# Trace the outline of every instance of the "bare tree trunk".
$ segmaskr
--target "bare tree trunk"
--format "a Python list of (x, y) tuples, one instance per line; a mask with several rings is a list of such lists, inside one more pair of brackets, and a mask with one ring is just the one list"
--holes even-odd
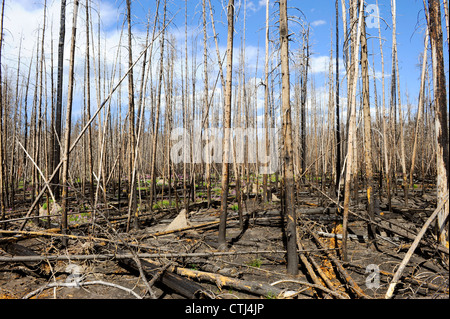
[(338, 195), (339, 193), (340, 182), (341, 168), (341, 143), (340, 120), (340, 106), (339, 102), (340, 98), (339, 96), (340, 92), (339, 65), (339, 13), (338, 9), (339, 7), (338, 0), (336, 0), (335, 7), (336, 5), (336, 67), (336, 82), (335, 86), (336, 90), (335, 94), (336, 98), (335, 112), (336, 112), (335, 132), (336, 138), (336, 150), (335, 148), (336, 156), (336, 161), (335, 165), (336, 173), (335, 188)]
[[(157, 139), (159, 127), (159, 122), (161, 103), (161, 95), (163, 82), (164, 50), (164, 42), (165, 30), (162, 33), (160, 44), (160, 51), (158, 87), (156, 111), (154, 126), (152, 146), (151, 172), (150, 197), (150, 207), (153, 207), (154, 193), (156, 186), (156, 163)], [(163, 10), (163, 26), (165, 26), (166, 14), (166, 1), (165, 1)]]
[[(54, 141), (53, 150), (53, 166), (52, 170), (54, 171), (57, 165), (60, 161), (61, 153), (61, 146), (60, 146), (62, 134), (62, 104), (63, 82), (64, 60), (64, 52), (65, 30), (65, 24), (66, 0), (61, 0), (60, 21), (60, 28), (58, 48), (58, 59), (57, 82), (57, 91), (56, 93), (57, 97), (56, 101), (55, 118), (55, 127), (56, 137)], [(55, 175), (51, 182), (54, 188), (53, 190), (56, 200), (60, 200), (61, 190), (59, 184), (59, 174), (55, 174)]]
[[(266, 155), (270, 154), (269, 153), (269, 107), (268, 103), (269, 95), (269, 89), (268, 85), (269, 77), (269, 0), (266, 0), (266, 15), (265, 38), (265, 77), (264, 84), (265, 82), (264, 93), (264, 117), (265, 139), (265, 145)], [(262, 193), (263, 202), (267, 202), (269, 198), (268, 193), (268, 174), (264, 173), (263, 176), (263, 195)]]
[[(90, 31), (89, 24), (90, 26), (89, 13), (89, 6), (90, 0), (86, 0), (86, 61), (86, 107), (87, 117), (89, 120), (91, 116), (90, 105), (90, 47), (89, 42)], [(92, 139), (92, 131), (89, 125), (88, 132), (88, 158), (89, 176), (89, 180), (90, 186), (89, 184), (90, 196), (91, 202), (94, 203), (94, 190), (93, 167)]]
[(350, 81), (350, 87), (348, 99), (350, 106), (350, 115), (348, 133), (348, 143), (346, 168), (345, 185), (344, 201), (343, 224), (342, 256), (343, 260), (347, 261), (347, 252), (348, 214), (350, 198), (350, 182), (352, 175), (354, 161), (355, 163), (358, 157), (354, 154), (353, 142), (354, 144), (354, 136), (356, 133), (356, 89), (358, 77), (358, 55), (361, 32), (362, 17), (364, 13), (363, 14), (364, 1), (360, 1), (359, 17), (357, 27), (356, 42), (354, 43), (351, 66), (353, 67), (352, 77), (347, 79)]
[(294, 174), (293, 167), (292, 126), (291, 119), (289, 67), (288, 27), (287, 8), (287, 0), (280, 0), (280, 25), (281, 61), (282, 93), (282, 134), (284, 139), (283, 152), (284, 165), (283, 168), (284, 192), (284, 211), (287, 221), (286, 229), (287, 247), (287, 272), (292, 275), (298, 275), (298, 255), (296, 249), (297, 238), (296, 237), (296, 213), (294, 205)]
[[(309, 27), (308, 25), (304, 40), (303, 51), (304, 56), (303, 59), (303, 72), (301, 76), (301, 87), (302, 85), (301, 92), (301, 147), (302, 151), (301, 156), (301, 173), (303, 177), (306, 172), (306, 159), (307, 155), (306, 136), (306, 111), (307, 89), (308, 76), (309, 64)], [(306, 54), (304, 53), (306, 49)]]
[(384, 161), (385, 167), (386, 187), (388, 202), (388, 210), (391, 211), (391, 192), (390, 169), (388, 147), (387, 142), (388, 140), (386, 126), (386, 116), (385, 93), (385, 84), (384, 65), (384, 61), (382, 41), (381, 34), (381, 28), (379, 24), (379, 34), (380, 52), (381, 60), (382, 82), (382, 123), (383, 145)]
[(5, 0), (3, 0), (2, 3), (1, 13), (0, 30), (0, 208), (1, 220), (5, 219), (5, 209), (4, 186), (4, 176), (3, 163), (4, 159), (3, 150), (3, 110), (3, 93), (1, 60), (2, 53), (3, 37), (4, 8)]
[(421, 81), (419, 95), (418, 110), (416, 119), (416, 123), (414, 135), (413, 149), (412, 153), (411, 162), (410, 174), (409, 179), (409, 187), (413, 189), (413, 176), (414, 172), (417, 149), (418, 135), (424, 107), (425, 83), (425, 79), (427, 64), (427, 57), (429, 37), (429, 33), (427, 28), (425, 39), (422, 65), (421, 77)]
[[(363, 87), (363, 101), (364, 123), (364, 158), (366, 174), (366, 185), (367, 207), (368, 216), (370, 220), (374, 220), (374, 202), (376, 198), (373, 193), (373, 175), (372, 152), (372, 136), (371, 123), (369, 87), (369, 74), (368, 53), (364, 14), (362, 18), (361, 31), (361, 64)], [(368, 244), (371, 246), (376, 244), (376, 230), (373, 224), (368, 223)]]
[[(202, 17), (203, 21), (204, 51), (204, 61), (203, 65), (204, 71), (204, 96), (203, 107), (205, 118), (203, 125), (205, 132), (207, 132), (209, 128), (209, 115), (208, 111), (209, 107), (208, 102), (209, 98), (208, 85), (208, 51), (207, 40), (206, 7), (206, 0), (202, 0)], [(207, 196), (207, 205), (209, 209), (211, 202), (211, 162), (209, 158), (208, 158), (205, 165)], [(206, 156), (210, 157), (210, 153)]]
[[(135, 120), (134, 88), (133, 75), (133, 70), (130, 70), (128, 77), (128, 88), (129, 118), (129, 134), (130, 138), (129, 143), (130, 143), (129, 164), (129, 175), (128, 173), (129, 181), (129, 216), (128, 221), (130, 220), (130, 216), (133, 215), (134, 217), (134, 227), (138, 228), (137, 204), (136, 197), (136, 183), (132, 180), (134, 161), (135, 163), (136, 143)], [(131, 20), (131, 0), (126, 0), (127, 12), (128, 38), (128, 65), (130, 69), (133, 63), (132, 50), (132, 43)], [(127, 231), (129, 231), (129, 223), (127, 223)]]
[[(65, 133), (64, 156), (63, 163), (62, 182), (63, 186), (62, 195), (62, 233), (65, 234), (68, 232), (67, 223), (67, 214), (69, 201), (68, 200), (68, 187), (69, 165), (70, 140), (72, 109), (74, 82), (74, 68), (76, 35), (77, 19), (79, 0), (74, 0), (72, 33), (71, 40), (71, 46), (69, 66), (68, 91), (67, 107), (66, 112)], [(67, 237), (63, 237), (63, 246), (67, 246)]]
[(219, 229), (218, 240), (220, 250), (225, 250), (227, 245), (226, 240), (226, 230), (227, 208), (227, 201), (229, 185), (229, 163), (228, 163), (230, 148), (230, 142), (231, 114), (232, 90), (232, 78), (233, 56), (233, 43), (234, 21), (234, 0), (229, 0), (227, 9), (228, 9), (227, 15), (228, 25), (227, 48), (227, 72), (226, 77), (225, 98), (224, 121), (223, 127), (224, 133), (222, 155), (222, 190), (221, 209)]
[[(436, 116), (435, 117), (436, 141), (437, 177), (437, 204), (438, 206), (445, 201), (449, 190), (449, 150), (447, 108), (447, 99), (446, 88), (445, 69), (443, 53), (443, 36), (441, 22), (440, 1), (436, 0), (428, 0), (428, 10), (429, 12), (428, 25), (431, 43), (432, 57), (433, 79), (434, 92), (435, 96), (434, 102)], [(445, 246), (448, 246), (449, 235), (448, 226), (448, 221), (445, 217), (449, 210), (449, 203), (447, 201), (438, 215), (438, 230), (439, 242)]]

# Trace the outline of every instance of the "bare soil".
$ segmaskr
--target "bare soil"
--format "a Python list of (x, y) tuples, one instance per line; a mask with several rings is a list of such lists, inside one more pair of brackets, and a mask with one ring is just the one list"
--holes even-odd
[[(89, 255), (125, 252), (132, 248), (139, 253), (212, 253), (208, 256), (199, 254), (188, 256), (151, 258), (152, 262), (159, 264), (164, 271), (152, 286), (153, 292), (158, 299), (178, 299), (186, 297), (169, 288), (160, 279), (162, 274), (182, 268), (258, 283), (270, 284), (282, 290), (294, 293), (290, 298), (307, 299), (335, 298), (321, 290), (306, 286), (301, 282), (314, 283), (303, 263), (299, 260), (299, 276), (293, 277), (287, 274), (284, 242), (283, 223), (280, 201), (264, 205), (254, 198), (249, 198), (244, 207), (244, 224), (240, 228), (238, 214), (230, 206), (227, 233), (229, 244), (228, 255), (216, 255), (218, 224), (169, 233), (164, 235), (160, 234), (177, 215), (176, 208), (166, 209), (141, 214), (140, 228), (125, 232), (126, 211), (122, 209), (103, 210), (104, 216), (98, 214), (94, 228), (92, 221), (71, 225), (71, 233), (80, 237), (69, 239), (68, 248), (61, 247), (61, 237), (44, 236), (28, 234), (4, 235), (0, 240), (0, 257), (11, 257), (15, 255), (4, 246), (13, 243), (30, 249), (38, 255)], [(367, 298), (384, 298), (387, 288), (412, 241), (385, 229), (378, 229), (377, 248), (369, 247), (365, 238), (367, 234), (367, 222), (355, 217), (350, 218), (349, 234), (357, 236), (348, 240), (349, 257), (347, 262), (342, 261), (339, 248), (342, 240), (320, 236), (321, 248), (311, 234), (338, 234), (342, 233), (341, 216), (335, 211), (333, 203), (311, 191), (298, 196), (298, 234), (308, 260), (312, 259), (333, 285), (330, 289), (350, 298), (360, 298), (327, 253), (336, 257)], [(27, 262), (0, 262), (0, 298), (22, 298), (40, 288), (45, 288), (29, 297), (41, 299), (123, 299), (140, 297), (150, 298), (142, 275), (125, 267), (116, 258), (104, 259)], [(449, 280), (448, 255), (436, 249), (433, 231), (430, 230), (411, 259), (397, 287), (394, 298), (401, 299), (420, 298), (449, 299)], [(377, 220), (394, 228), (398, 225), (416, 234), (435, 207), (431, 194), (412, 193), (406, 207), (400, 196), (392, 198), (393, 212), (388, 212), (384, 198), (381, 204)], [(253, 293), (217, 282), (183, 277), (201, 285), (203, 292), (202, 297), (226, 299), (279, 298), (281, 295)], [(187, 215), (190, 226), (202, 225), (219, 220), (220, 210), (216, 202), (209, 208), (205, 208), (205, 201), (200, 198)], [(24, 230), (46, 232), (51, 231), (34, 220), (28, 224)], [(364, 203), (362, 194), (360, 202), (352, 205), (351, 210), (365, 217)], [(66, 287), (45, 286), (57, 283), (70, 283), (75, 281), (94, 284)], [(10, 222), (7, 229), (17, 229), (20, 222)], [(82, 236), (108, 239), (105, 243)], [(150, 281), (153, 275), (146, 273), (146, 280)], [(123, 245), (123, 240), (135, 246)], [(316, 213), (321, 207), (324, 213)], [(133, 294), (123, 288), (133, 290)], [(107, 215), (109, 222), (104, 221)]]

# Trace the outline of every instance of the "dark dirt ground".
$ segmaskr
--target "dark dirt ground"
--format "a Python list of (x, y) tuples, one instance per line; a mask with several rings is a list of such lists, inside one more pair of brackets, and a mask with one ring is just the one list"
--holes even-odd
[[(292, 281), (312, 282), (303, 264), (299, 262), (299, 275), (295, 277), (286, 275), (285, 253), (267, 251), (284, 250), (284, 241), (280, 218), (280, 203), (273, 203), (265, 207), (251, 198), (247, 203), (244, 228), (239, 228), (237, 213), (230, 210), (227, 237), (230, 243), (229, 251), (244, 252), (249, 254), (199, 257), (157, 258), (151, 260), (164, 266), (170, 263), (179, 267), (227, 276), (231, 278), (274, 285), (278, 288), (296, 292), (295, 298), (302, 299), (330, 298), (320, 291)], [(148, 298), (147, 289), (140, 275), (123, 267), (115, 259), (105, 260), (81, 260), (47, 261), (28, 263), (12, 263), (0, 262), (0, 298), (22, 298), (39, 288), (52, 283), (66, 283), (76, 281), (101, 283), (77, 287), (62, 287), (46, 288), (30, 298), (47, 299), (124, 299), (140, 297)], [(365, 239), (348, 239), (349, 258), (345, 263), (337, 256), (351, 277), (369, 298), (383, 298), (393, 276), (409, 247), (412, 241), (382, 230), (378, 234), (389, 240), (378, 239), (378, 250), (368, 248)], [(417, 249), (404, 272), (394, 295), (395, 299), (427, 298), (436, 299), (449, 299), (449, 281), (448, 256), (436, 250), (432, 244), (426, 244)], [(342, 233), (338, 216), (331, 214), (308, 214), (308, 209), (317, 208), (317, 201), (305, 196), (298, 206), (299, 218), (298, 234), (304, 249), (312, 251), (306, 254), (314, 260), (334, 286), (333, 290), (347, 294), (351, 298), (358, 298), (324, 251), (318, 251), (318, 246), (307, 229), (315, 232)], [(153, 236), (134, 242), (141, 246), (138, 252), (217, 252), (217, 235), (218, 229), (217, 225), (158, 236)], [(103, 243), (84, 239), (70, 239), (68, 249), (62, 249), (60, 237), (22, 236), (16, 243), (31, 249), (40, 255), (114, 253), (118, 249), (117, 239), (108, 229), (107, 225), (100, 223), (94, 237), (109, 237), (113, 242)], [(399, 224), (417, 233), (427, 216), (432, 213), (429, 197), (416, 194), (410, 201), (410, 210), (395, 209), (390, 214), (382, 204), (380, 217), (386, 221)], [(209, 298), (232, 299), (276, 298), (280, 296), (254, 294), (231, 287), (221, 285), (217, 282), (192, 279), (203, 287)], [(144, 235), (164, 230), (177, 214), (172, 210), (142, 223), (142, 228), (125, 233), (119, 228), (118, 232), (129, 242)], [(189, 224), (196, 225), (219, 219), (218, 207), (207, 209), (199, 206), (188, 213)], [(152, 288), (158, 299), (179, 299), (184, 297), (157, 281)], [(351, 219), (349, 225), (349, 234), (365, 236), (367, 232), (367, 223), (361, 220)], [(334, 238), (320, 237), (321, 244), (335, 254), (342, 241)], [(87, 224), (72, 229), (72, 234), (89, 236), (90, 228)], [(361, 203), (350, 208), (357, 212), (364, 212), (364, 205)], [(9, 253), (0, 248), (0, 257), (11, 257)], [(46, 231), (34, 224), (25, 229)], [(380, 269), (377, 277), (370, 278), (374, 268)], [(427, 243), (432, 241), (432, 231), (423, 240)], [(393, 205), (401, 206), (401, 199), (393, 198)], [(120, 288), (132, 289), (135, 295)], [(264, 249), (265, 253), (254, 253)], [(148, 250), (142, 246), (153, 247)], [(104, 285), (112, 283), (115, 287)]]

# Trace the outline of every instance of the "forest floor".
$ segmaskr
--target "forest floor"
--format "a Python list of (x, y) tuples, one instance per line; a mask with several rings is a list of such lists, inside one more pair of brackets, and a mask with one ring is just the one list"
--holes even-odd
[[(349, 224), (348, 259), (344, 262), (340, 253), (342, 226), (342, 219), (332, 201), (322, 196), (314, 188), (297, 195), (299, 266), (299, 276), (291, 276), (286, 273), (285, 250), (281, 204), (278, 200), (264, 205), (253, 197), (245, 201), (242, 226), (240, 225), (234, 202), (230, 200), (227, 229), (228, 251), (217, 251), (217, 244), (220, 203), (214, 200), (208, 209), (204, 198), (190, 205), (190, 210), (185, 216), (188, 223), (181, 229), (165, 231), (178, 214), (175, 208), (167, 208), (140, 214), (140, 229), (125, 230), (127, 215), (126, 207), (109, 209), (96, 214), (95, 225), (89, 212), (85, 212), (85, 220), (72, 219), (67, 249), (61, 246), (60, 229), (29, 219), (23, 232), (3, 232), (0, 238), (0, 298), (77, 299), (121, 299), (153, 296), (160, 299), (205, 298), (225, 299), (276, 298), (320, 299), (325, 298), (383, 298), (392, 279), (414, 238), (436, 206), (432, 191), (411, 193), (408, 204), (404, 205), (401, 192), (392, 198), (392, 212), (388, 211), (384, 198), (380, 205), (376, 220), (379, 224), (376, 249), (367, 245), (367, 222), (357, 216), (365, 216), (364, 194), (360, 193), (360, 204), (352, 204)], [(427, 298), (438, 299), (449, 298), (448, 248), (438, 249), (432, 231), (428, 231), (406, 267), (394, 295), (396, 299)], [(7, 230), (18, 230), (22, 220), (8, 222)], [(7, 218), (24, 216), (25, 206), (20, 214), (11, 212)], [(12, 259), (21, 256), (26, 259), (18, 261)], [(409, 233), (410, 239), (398, 234)], [(143, 279), (147, 281), (154, 280), (148, 286)], [(139, 254), (139, 264), (135, 257)]]

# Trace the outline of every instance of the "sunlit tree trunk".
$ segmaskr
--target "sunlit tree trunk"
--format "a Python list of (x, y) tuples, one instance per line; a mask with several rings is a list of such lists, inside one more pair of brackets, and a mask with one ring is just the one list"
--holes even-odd
[(227, 52), (227, 66), (225, 94), (225, 100), (224, 119), (223, 128), (224, 134), (222, 156), (222, 190), (221, 209), (218, 239), (220, 249), (222, 250), (226, 248), (226, 230), (227, 208), (227, 202), (229, 183), (229, 165), (228, 161), (230, 148), (230, 138), (229, 133), (231, 126), (231, 113), (232, 91), (232, 78), (233, 56), (233, 43), (234, 21), (234, 0), (229, 0), (227, 9), (228, 9), (227, 17), (228, 21)]
[(439, 242), (448, 247), (448, 219), (445, 218), (449, 211), (448, 192), (449, 188), (448, 184), (449, 176), (449, 151), (447, 105), (445, 69), (443, 51), (443, 36), (441, 22), (440, 1), (436, 0), (428, 0), (428, 6), (429, 16), (428, 21), (428, 25), (431, 43), (433, 76), (435, 117), (436, 143), (437, 177), (437, 203), (438, 207), (442, 202), (446, 202), (437, 217), (438, 227)]
[(350, 107), (348, 135), (347, 144), (348, 142), (346, 166), (345, 185), (344, 200), (343, 223), (342, 258), (347, 261), (347, 250), (348, 216), (350, 197), (350, 183), (353, 171), (353, 163), (354, 165), (358, 157), (354, 153), (354, 149), (353, 145), (354, 141), (354, 136), (356, 133), (356, 89), (358, 77), (358, 56), (361, 33), (361, 28), (363, 11), (364, 1), (360, 2), (359, 16), (356, 33), (356, 41), (353, 47), (351, 68), (353, 68), (352, 76), (347, 79), (350, 83), (349, 94), (348, 99)]
[(293, 153), (292, 125), (291, 116), (290, 93), (289, 55), (288, 34), (287, 0), (280, 0), (280, 19), (279, 26), (281, 49), (281, 67), (282, 89), (282, 135), (284, 140), (282, 157), (284, 161), (283, 170), (284, 192), (284, 213), (287, 220), (286, 230), (287, 246), (287, 272), (292, 275), (298, 275), (298, 256), (296, 248), (297, 241), (296, 232), (296, 213), (294, 205), (294, 184)]
[[(62, 190), (62, 233), (64, 234), (68, 232), (67, 217), (68, 207), (69, 203), (68, 194), (69, 161), (70, 139), (72, 121), (72, 109), (74, 85), (74, 72), (76, 40), (77, 20), (79, 0), (74, 0), (73, 17), (73, 22), (71, 40), (69, 67), (68, 90), (67, 107), (66, 111), (64, 152), (62, 178), (63, 189)], [(63, 237), (63, 246), (67, 246), (67, 237)]]

